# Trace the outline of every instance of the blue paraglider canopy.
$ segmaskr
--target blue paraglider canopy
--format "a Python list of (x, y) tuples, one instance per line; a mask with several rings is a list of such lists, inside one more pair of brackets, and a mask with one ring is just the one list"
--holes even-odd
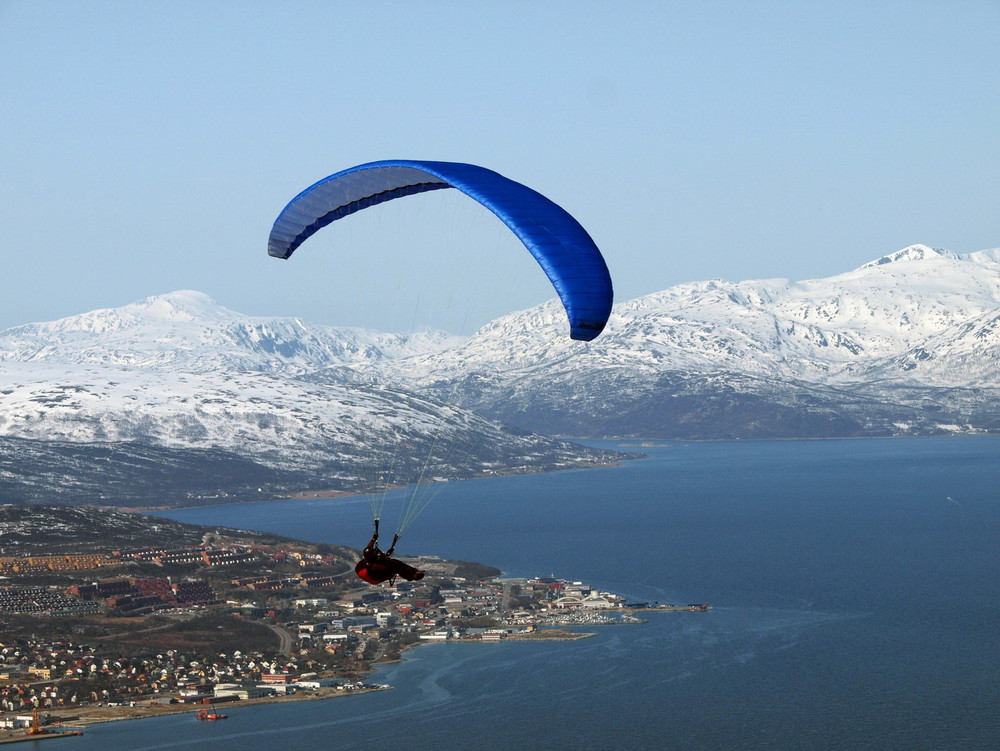
[(271, 256), (286, 259), (311, 235), (333, 222), (358, 211), (401, 197), (438, 189), (454, 188), (469, 196), (498, 216), (517, 236), (542, 267), (559, 295), (568, 316), (571, 338), (586, 341), (594, 339), (605, 327), (612, 307), (613, 293), (609, 271), (599, 249), (584, 228), (565, 210), (538, 192), (488, 169), (470, 164), (432, 161), (388, 160), (359, 165), (327, 177), (303, 191), (288, 204), (275, 221), (270, 235), (268, 251)]

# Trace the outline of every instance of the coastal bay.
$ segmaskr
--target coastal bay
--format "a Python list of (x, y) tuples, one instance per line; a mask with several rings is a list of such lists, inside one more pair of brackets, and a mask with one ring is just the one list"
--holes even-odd
[[(509, 577), (561, 572), (640, 601), (712, 603), (713, 610), (695, 617), (658, 616), (633, 626), (595, 629), (595, 637), (557, 645), (508, 643), (491, 650), (459, 644), (407, 651), (404, 661), (378, 668), (374, 677), (399, 689), (360, 699), (358, 707), (309, 718), (287, 715), (279, 735), (290, 743), (314, 743), (334, 732), (340, 748), (361, 749), (405, 739), (409, 748), (545, 749), (551, 740), (548, 717), (558, 716), (560, 741), (581, 749), (603, 749), (629, 743), (661, 748), (664, 736), (685, 749), (882, 749), (932, 751), (942, 747), (978, 751), (1000, 742), (991, 707), (1000, 701), (991, 667), (999, 661), (990, 626), (1000, 615), (1000, 603), (993, 582), (1000, 572), (994, 541), (1000, 533), (1000, 438), (951, 438), (647, 443), (642, 450), (651, 458), (615, 468), (449, 484), (406, 538), (405, 549), (495, 564)], [(296, 513), (237, 511), (243, 523), (286, 534), (344, 539), (363, 536), (370, 524), (362, 498), (307, 503)], [(228, 517), (218, 509), (178, 513), (177, 518), (220, 524)], [(316, 726), (316, 732), (289, 726), (299, 720)], [(486, 716), (516, 720), (483, 724)]]
[[(992, 634), (1000, 606), (993, 582), (1000, 574), (994, 543), (1000, 531), (1000, 440), (993, 438), (743, 442), (647, 446), (651, 459), (608, 469), (449, 484), (405, 540), (408, 551), (491, 563), (513, 578), (560, 573), (640, 602), (710, 602), (710, 611), (639, 615), (642, 623), (579, 629), (594, 635), (571, 641), (427, 642), (377, 666), (365, 680), (394, 688), (327, 701), (227, 705), (225, 722), (198, 723), (188, 715), (94, 724), (80, 737), (61, 741), (77, 751), (192, 749), (242, 751), (249, 743), (359, 750), (404, 743), (409, 749), (476, 748), (485, 750), (550, 748), (554, 732), (564, 744), (587, 751), (629, 744), (658, 749), (668, 737), (675, 748), (768, 751), (808, 748), (981, 751), (1000, 742), (1000, 728), (990, 708), (1000, 702), (993, 667), (1000, 660)], [(333, 541), (354, 540), (370, 531), (365, 499), (298, 501), (294, 515), (268, 503), (177, 512), (178, 518), (213, 525), (239, 524), (284, 535)]]

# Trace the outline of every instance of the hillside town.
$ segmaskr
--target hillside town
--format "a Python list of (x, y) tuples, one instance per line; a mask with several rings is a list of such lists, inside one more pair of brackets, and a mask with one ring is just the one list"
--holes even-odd
[[(477, 564), (461, 564), (432, 557), (408, 559), (428, 572), (422, 582), (395, 581), (380, 587), (365, 586), (353, 575), (353, 558), (312, 549), (227, 543), (168, 550), (113, 551), (103, 554), (0, 557), (0, 618), (32, 618), (34, 632), (0, 640), (0, 728), (26, 728), (40, 723), (97, 717), (113, 708), (120, 717), (197, 708), (201, 706), (322, 692), (326, 695), (384, 687), (364, 682), (376, 662), (398, 659), (405, 648), (424, 642), (460, 641), (486, 643), (510, 640), (583, 638), (588, 635), (570, 627), (620, 624), (638, 620), (636, 612), (643, 609), (708, 610), (708, 605), (671, 606), (627, 603), (623, 597), (562, 578), (505, 579), (460, 575)], [(66, 638), (66, 632), (88, 635), (80, 640)], [(160, 576), (148, 575), (150, 568), (171, 572)], [(45, 633), (46, 623), (59, 637)]]

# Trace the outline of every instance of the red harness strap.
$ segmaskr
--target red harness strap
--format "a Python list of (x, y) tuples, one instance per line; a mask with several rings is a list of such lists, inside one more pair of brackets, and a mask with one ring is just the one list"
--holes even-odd
[(379, 585), (383, 583), (393, 575), (391, 571), (385, 570), (384, 572), (376, 570), (385, 567), (381, 566), (374, 567), (375, 571), (366, 560), (363, 559), (356, 564), (355, 571), (359, 578), (371, 584)]

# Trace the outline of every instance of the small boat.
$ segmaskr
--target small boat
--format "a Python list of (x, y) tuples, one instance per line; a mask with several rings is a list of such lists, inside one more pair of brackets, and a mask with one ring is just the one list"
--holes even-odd
[(208, 710), (202, 710), (195, 714), (195, 719), (201, 720), (210, 721), (227, 719), (227, 715), (209, 712)]

